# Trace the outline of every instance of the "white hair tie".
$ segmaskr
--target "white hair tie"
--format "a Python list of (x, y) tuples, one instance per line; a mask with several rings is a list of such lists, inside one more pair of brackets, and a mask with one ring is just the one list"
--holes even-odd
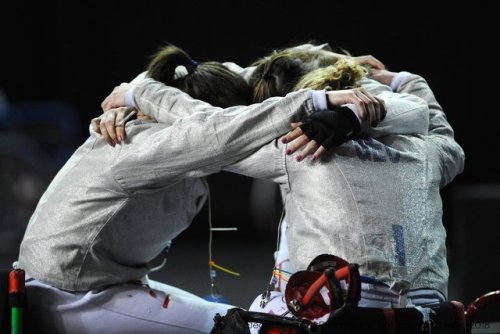
[(180, 65), (176, 67), (174, 73), (174, 80), (176, 80), (184, 77), (188, 75), (188, 71), (186, 67), (182, 65)]

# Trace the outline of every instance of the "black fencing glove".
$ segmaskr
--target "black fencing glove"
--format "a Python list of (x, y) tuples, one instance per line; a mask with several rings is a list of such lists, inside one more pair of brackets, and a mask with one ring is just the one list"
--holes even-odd
[(346, 141), (359, 135), (361, 127), (358, 119), (353, 110), (347, 107), (338, 106), (331, 110), (318, 111), (309, 116), (300, 126), (303, 133), (311, 140), (315, 140), (318, 145), (322, 146), (327, 150)]

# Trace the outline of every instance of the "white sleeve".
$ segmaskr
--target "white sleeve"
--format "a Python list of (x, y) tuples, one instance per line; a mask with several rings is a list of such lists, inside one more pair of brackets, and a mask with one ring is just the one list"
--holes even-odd
[(152, 185), (159, 187), (167, 185), (187, 177), (198, 177), (217, 172), (222, 168), (247, 156), (265, 144), (291, 130), (290, 122), (302, 120), (313, 112), (311, 90), (303, 90), (289, 94), (285, 97), (277, 97), (269, 99), (260, 104), (255, 104), (248, 106), (236, 106), (225, 109), (214, 107), (207, 103), (193, 99), (188, 95), (176, 89), (151, 80), (149, 85), (140, 86), (135, 95), (142, 111), (158, 120), (167, 115), (179, 115), (181, 109), (191, 109), (191, 116), (175, 119), (169, 127), (164, 124), (157, 124), (161, 129), (150, 136), (144, 138), (132, 152), (121, 158), (114, 168), (115, 176), (125, 189), (140, 190)]

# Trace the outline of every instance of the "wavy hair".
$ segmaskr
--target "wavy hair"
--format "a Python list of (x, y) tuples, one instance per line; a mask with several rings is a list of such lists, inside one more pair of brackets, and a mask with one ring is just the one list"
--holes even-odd
[(345, 89), (358, 86), (358, 81), (362, 79), (368, 72), (364, 67), (344, 58), (339, 58), (322, 50), (312, 51), (295, 50), (291, 48), (277, 51), (253, 63), (256, 68), (249, 82), (253, 88), (253, 102), (260, 102), (272, 96), (283, 96), (292, 91), (304, 88), (321, 89)]
[(325, 89), (328, 90), (336, 90), (354, 88), (359, 86), (359, 81), (369, 73), (366, 68), (357, 64), (351, 60), (340, 58), (335, 64), (313, 70), (302, 77), (298, 83), (294, 86), (293, 91), (299, 90), (305, 88), (309, 88), (317, 90)]

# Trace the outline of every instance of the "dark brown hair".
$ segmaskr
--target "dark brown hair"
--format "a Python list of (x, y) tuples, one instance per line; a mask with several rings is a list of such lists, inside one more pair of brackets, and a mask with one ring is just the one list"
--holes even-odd
[[(226, 68), (222, 63), (211, 61), (197, 63), (183, 50), (173, 45), (168, 45), (163, 47), (154, 55), (147, 68), (147, 75), (156, 80), (177, 88), (185, 92), (194, 98), (198, 99), (223, 108), (236, 105), (243, 105), (250, 104), (252, 100), (250, 85), (239, 75)], [(175, 75), (177, 66), (184, 66), (187, 73), (182, 73), (185, 75)]]

